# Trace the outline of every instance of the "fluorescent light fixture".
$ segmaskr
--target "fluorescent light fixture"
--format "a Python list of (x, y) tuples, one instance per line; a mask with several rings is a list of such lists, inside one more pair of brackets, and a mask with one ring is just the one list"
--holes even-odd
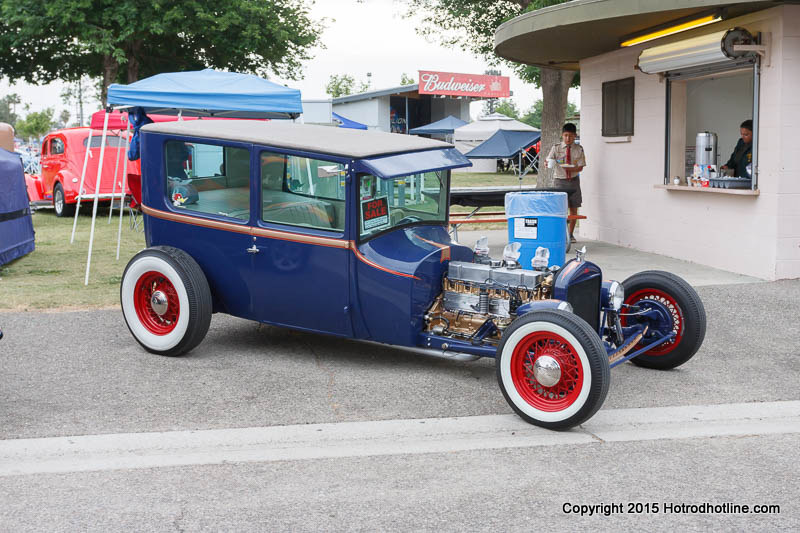
[(639, 44), (699, 27), (722, 20), (721, 14), (717, 13), (711, 14), (676, 24), (632, 38), (622, 42), (620, 46), (625, 47), (633, 46)]

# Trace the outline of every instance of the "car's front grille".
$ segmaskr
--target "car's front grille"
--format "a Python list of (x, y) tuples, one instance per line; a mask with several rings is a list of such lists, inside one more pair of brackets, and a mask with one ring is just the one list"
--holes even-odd
[(601, 276), (598, 275), (591, 278), (575, 283), (569, 285), (567, 289), (567, 301), (572, 305), (574, 313), (582, 318), (597, 332), (599, 326), (600, 310)]

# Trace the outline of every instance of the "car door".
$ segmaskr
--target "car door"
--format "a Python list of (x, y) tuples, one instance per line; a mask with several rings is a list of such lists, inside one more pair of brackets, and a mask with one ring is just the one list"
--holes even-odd
[(259, 188), (253, 195), (257, 199), (253, 208), (257, 215), (250, 252), (253, 259), (252, 285), (254, 312), (259, 320), (295, 328), (352, 337), (350, 314), (348, 274), (350, 243), (346, 238), (346, 162), (328, 158), (315, 157), (261, 150), (257, 155), (257, 169), (261, 175), (254, 182)]
[(46, 137), (41, 146), (40, 163), (40, 171), (43, 189), (46, 199), (52, 199), (53, 189), (54, 167), (53, 161), (50, 155), (50, 144), (53, 137)]

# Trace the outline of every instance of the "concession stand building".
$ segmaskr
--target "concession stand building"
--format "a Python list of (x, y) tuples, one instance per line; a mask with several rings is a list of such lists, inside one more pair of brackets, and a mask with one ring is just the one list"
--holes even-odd
[(505, 98), (510, 95), (509, 78), (505, 76), (454, 73), (434, 71), (419, 71), (419, 83), (371, 91), (325, 100), (307, 100), (303, 102), (305, 122), (324, 123), (331, 112), (365, 125), (370, 129), (388, 132), (405, 133), (412, 129), (452, 116), (465, 121), (470, 121), (469, 107), (471, 102), (490, 98)]
[[(581, 71), (581, 141), (589, 163), (581, 175), (585, 221), (581, 222), (579, 235), (771, 280), (800, 277), (800, 164), (796, 156), (800, 110), (797, 89), (800, 79), (800, 4), (779, 1), (649, 0), (577, 0), (524, 14), (501, 25), (495, 35), (495, 50), (501, 57), (529, 64)], [(753, 120), (751, 154), (735, 151), (740, 135), (740, 123)], [(722, 167), (733, 156), (747, 158), (736, 175), (728, 176)]]

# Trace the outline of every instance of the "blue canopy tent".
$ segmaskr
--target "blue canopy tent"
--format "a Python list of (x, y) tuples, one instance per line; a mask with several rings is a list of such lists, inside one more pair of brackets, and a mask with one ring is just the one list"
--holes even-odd
[(417, 135), (424, 134), (453, 134), (454, 130), (468, 123), (451, 115), (445, 118), (427, 125), (411, 129), (408, 133)]
[(520, 179), (532, 169), (538, 170), (538, 154), (532, 155), (527, 150), (541, 139), (541, 131), (516, 131), (499, 129), (485, 141), (464, 155), (469, 159), (511, 159), (515, 167), (514, 169)]
[(362, 130), (366, 130), (369, 128), (364, 124), (360, 123), (346, 118), (336, 113), (332, 113), (333, 118), (341, 123), (338, 127), (345, 128)]
[(19, 154), (0, 148), (0, 203), (0, 266), (27, 254), (34, 250), (34, 232), (23, 169), (22, 161)]
[(141, 107), (147, 113), (170, 114), (180, 113), (187, 116), (207, 116), (241, 118), (296, 118), (302, 111), (300, 90), (286, 87), (269, 81), (254, 75), (205, 69), (201, 71), (166, 73), (155, 75), (128, 85), (113, 84), (108, 87), (108, 104), (114, 106)]
[[(107, 100), (109, 106), (130, 108), (128, 128), (135, 127), (130, 146), (138, 146), (138, 129), (149, 121), (145, 113), (224, 118), (279, 119), (295, 119), (302, 113), (301, 91), (274, 83), (254, 75), (205, 69), (201, 71), (166, 73), (155, 75), (128, 85), (113, 84), (109, 86)], [(94, 198), (93, 214), (85, 279), (85, 284), (88, 284), (99, 188), (109, 112), (106, 112), (95, 193), (80, 196)], [(122, 191), (126, 188), (127, 162), (130, 157), (138, 158), (138, 150), (124, 162)], [(118, 232), (117, 255), (118, 260), (123, 206), (124, 202), (120, 202), (120, 223)], [(73, 227), (73, 239), (80, 205), (78, 202)], [(83, 185), (82, 175), (80, 189)]]

